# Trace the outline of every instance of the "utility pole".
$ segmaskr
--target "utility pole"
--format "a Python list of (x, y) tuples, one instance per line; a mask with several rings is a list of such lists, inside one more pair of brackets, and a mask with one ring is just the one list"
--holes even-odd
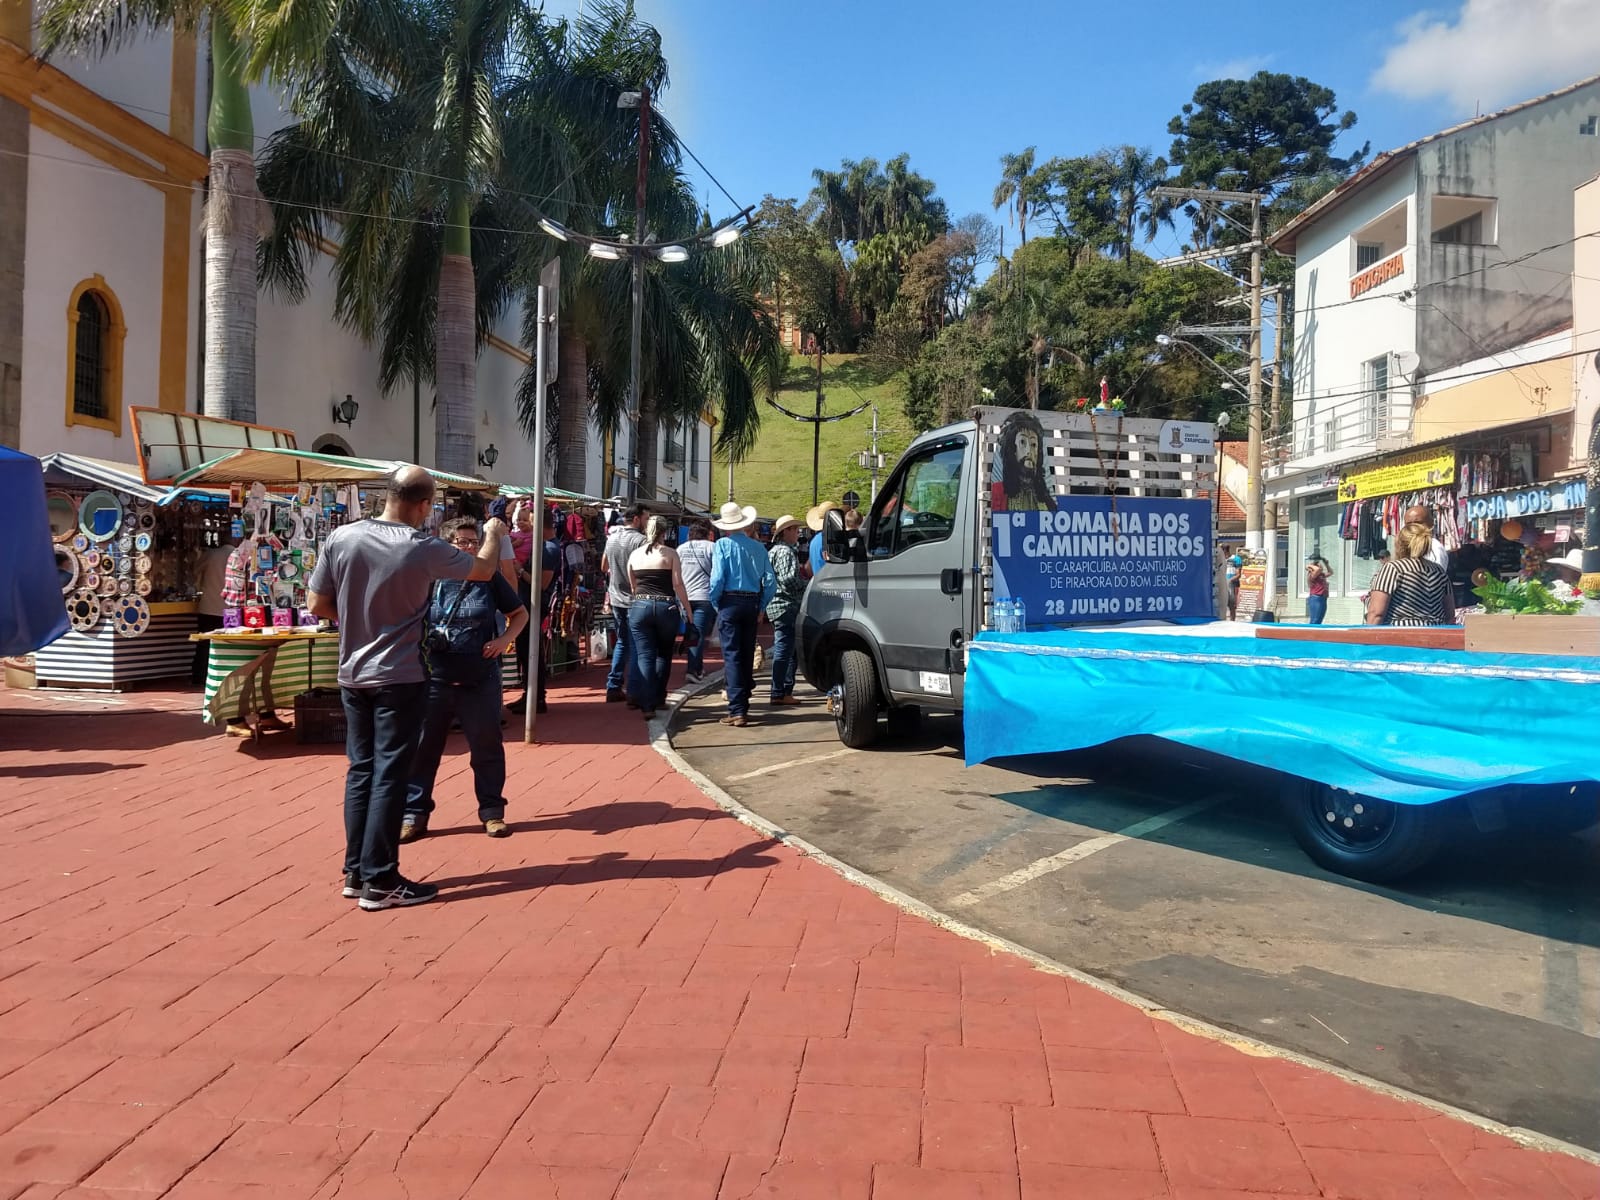
[(813, 423), (814, 438), (813, 455), (813, 495), (812, 506), (815, 507), (819, 502), (820, 436), (824, 398), (823, 383), (823, 350), (819, 340), (816, 352), (816, 386), (815, 409)]
[(869, 507), (874, 503), (878, 487), (878, 479), (882, 464), (882, 458), (878, 451), (879, 428), (877, 407), (874, 405), (872, 412), (871, 439), (870, 450), (858, 455), (858, 463), (861, 467), (870, 471), (871, 481), (869, 496)]
[(634, 242), (631, 248), (632, 290), (628, 408), (630, 427), (630, 455), (632, 462), (629, 484), (629, 499), (638, 500), (641, 470), (640, 453), (642, 343), (642, 323), (644, 268), (643, 248), (646, 236), (646, 204), (650, 127), (650, 94), (648, 86), (642, 86), (637, 93), (626, 93), (618, 99), (620, 105), (630, 96), (635, 96), (640, 115), (639, 145), (636, 178), (636, 213)]
[[(1278, 438), (1281, 420), (1281, 389), (1284, 359), (1283, 287), (1275, 286), (1266, 292), (1273, 298), (1275, 315), (1274, 336), (1274, 372), (1271, 383), (1271, 396), (1264, 436)], [(1276, 599), (1278, 507), (1276, 502), (1265, 502), (1263, 510), (1263, 530), (1266, 553), (1266, 568), (1261, 605), (1262, 609), (1271, 609)]]
[[(1248, 339), (1250, 361), (1248, 395), (1248, 429), (1246, 519), (1246, 547), (1252, 550), (1263, 550), (1264, 496), (1262, 481), (1262, 275), (1263, 271), (1262, 210), (1266, 196), (1261, 193), (1178, 187), (1152, 188), (1152, 196), (1193, 201), (1203, 204), (1238, 203), (1250, 206), (1249, 242), (1245, 245), (1211, 247), (1164, 260), (1159, 264), (1165, 266), (1184, 265), (1235, 256), (1246, 251), (1252, 256), (1249, 292), (1251, 318)], [(1241, 222), (1223, 212), (1222, 217), (1237, 228), (1247, 229)]]
[(734, 502), (734, 463), (730, 455), (728, 463), (727, 474), (727, 502)]

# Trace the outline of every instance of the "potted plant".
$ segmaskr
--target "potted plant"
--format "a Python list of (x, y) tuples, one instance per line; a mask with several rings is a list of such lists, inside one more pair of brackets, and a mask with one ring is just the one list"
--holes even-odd
[(1600, 654), (1600, 617), (1581, 615), (1585, 597), (1564, 583), (1547, 585), (1537, 579), (1505, 581), (1486, 576), (1475, 578), (1474, 595), (1482, 602), (1482, 613), (1467, 613), (1463, 620), (1467, 651), (1552, 654)]

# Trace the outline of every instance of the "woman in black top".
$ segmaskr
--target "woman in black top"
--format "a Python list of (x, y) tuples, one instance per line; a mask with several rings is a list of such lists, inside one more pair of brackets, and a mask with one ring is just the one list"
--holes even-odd
[(1455, 624), (1455, 614), (1451, 587), (1446, 572), (1426, 557), (1431, 547), (1432, 532), (1426, 525), (1412, 523), (1404, 526), (1396, 537), (1395, 556), (1379, 568), (1371, 582), (1365, 623), (1413, 627)]

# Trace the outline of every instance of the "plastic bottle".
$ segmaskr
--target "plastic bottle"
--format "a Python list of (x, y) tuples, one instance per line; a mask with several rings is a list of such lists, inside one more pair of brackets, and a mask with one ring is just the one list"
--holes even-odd
[(1012, 617), (1014, 624), (1014, 632), (1022, 633), (1027, 631), (1027, 615), (1025, 602), (1019, 597), (1013, 600)]

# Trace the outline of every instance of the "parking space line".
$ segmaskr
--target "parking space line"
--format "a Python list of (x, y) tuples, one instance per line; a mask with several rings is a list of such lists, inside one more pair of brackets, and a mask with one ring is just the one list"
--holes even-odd
[(1212, 797), (1184, 805), (1142, 820), (1113, 833), (1090, 838), (1056, 854), (1042, 858), (1004, 876), (952, 898), (948, 903), (954, 907), (968, 907), (1026, 884), (1107, 848), (1129, 840), (1135, 840), (1222, 803), (1222, 797)]
[(727, 782), (739, 782), (779, 772), (793, 767), (813, 764), (835, 759), (856, 753), (853, 749), (847, 748), (824, 754), (794, 759), (770, 765), (748, 772), (729, 776)]

